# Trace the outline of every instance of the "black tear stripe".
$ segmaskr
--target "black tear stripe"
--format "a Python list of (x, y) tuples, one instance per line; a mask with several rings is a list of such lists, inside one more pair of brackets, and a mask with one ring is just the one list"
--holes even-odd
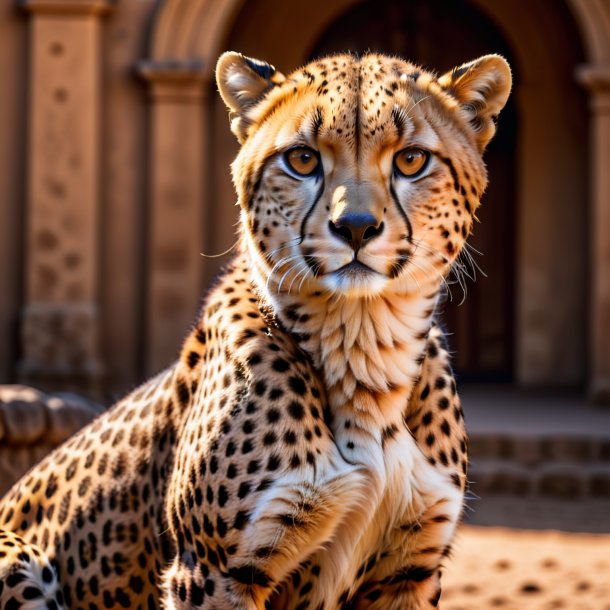
[(396, 192), (393, 184), (390, 180), (390, 192), (393, 200), (395, 204), (407, 227), (407, 241), (412, 244), (412, 239), (413, 231), (411, 223), (406, 212), (400, 203)]
[(305, 239), (305, 232), (306, 224), (309, 218), (316, 206), (321, 197), (324, 190), (325, 184), (324, 178), (322, 177), (318, 178), (320, 181), (320, 186), (315, 196), (314, 201), (306, 213), (301, 224), (300, 231), (300, 240), (299, 245), (303, 243)]

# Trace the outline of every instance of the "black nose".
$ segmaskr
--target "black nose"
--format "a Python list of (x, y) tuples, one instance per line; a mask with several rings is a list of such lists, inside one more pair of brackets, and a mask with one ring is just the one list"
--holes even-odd
[(364, 244), (380, 234), (383, 230), (383, 223), (369, 213), (347, 212), (336, 219), (329, 221), (329, 228), (332, 233), (348, 243), (356, 251)]

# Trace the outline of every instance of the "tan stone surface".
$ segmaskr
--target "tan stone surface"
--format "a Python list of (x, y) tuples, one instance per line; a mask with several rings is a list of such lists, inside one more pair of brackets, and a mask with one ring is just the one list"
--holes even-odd
[(0, 420), (1, 426), (0, 445), (23, 446), (38, 444), (56, 445), (65, 440), (100, 413), (103, 407), (77, 395), (68, 393), (49, 395), (30, 387), (19, 385), (0, 385)]
[(43, 435), (46, 428), (46, 411), (44, 403), (44, 395), (37, 390), (23, 386), (2, 386), (0, 390), (0, 418), (2, 422), (3, 434), (1, 438), (2, 442), (14, 445), (18, 444), (29, 445), (39, 440)]
[[(167, 362), (186, 327), (174, 332), (189, 308), (197, 308), (193, 268), (201, 273), (200, 286), (206, 283), (222, 260), (199, 258), (199, 251), (216, 255), (233, 244), (234, 198), (227, 167), (236, 150), (224, 109), (215, 99), (215, 85), (205, 84), (206, 101), (182, 115), (191, 128), (186, 135), (177, 118), (147, 107), (146, 86), (136, 79), (134, 67), (142, 58), (162, 62), (199, 62), (209, 78), (217, 55), (228, 47), (264, 56), (285, 70), (306, 59), (327, 27), (357, 4), (352, 0), (312, 0), (306, 6), (274, 0), (141, 0), (137, 2), (34, 0), (4, 3), (0, 11), (0, 163), (0, 294), (0, 382), (16, 378), (15, 356), (28, 351), (17, 340), (26, 316), (38, 310), (23, 308), (37, 298), (46, 305), (86, 302), (95, 305), (88, 330), (76, 339), (108, 364), (105, 398), (117, 397), (143, 377), (149, 352), (152, 370)], [(519, 108), (516, 192), (515, 378), (518, 383), (582, 383), (588, 379), (599, 397), (609, 395), (608, 237), (604, 232), (608, 215), (608, 114), (598, 100), (586, 108), (594, 93), (579, 89), (574, 80), (575, 67), (583, 63), (601, 75), (610, 61), (610, 6), (606, 0), (472, 0), (471, 4), (500, 28), (515, 56), (516, 98)], [(179, 285), (172, 285), (153, 270), (185, 255), (174, 248), (155, 248), (155, 204), (172, 198), (175, 187), (183, 187), (184, 210), (172, 210), (172, 223), (190, 223), (183, 239), (197, 258)], [(65, 18), (76, 5), (110, 7), (106, 15), (84, 14)], [(174, 120), (180, 137), (154, 133), (154, 125), (162, 122), (170, 128)], [(164, 333), (163, 322), (167, 308), (180, 311)], [(64, 7), (56, 14), (22, 11), (53, 5)], [(147, 287), (157, 293), (155, 305), (147, 310)], [(145, 344), (151, 328), (161, 329), (152, 345)], [(60, 332), (57, 342), (75, 340)], [(29, 353), (42, 354), (36, 342)], [(24, 206), (26, 195), (36, 210)]]
[(53, 395), (45, 394), (33, 388), (19, 385), (0, 385), (0, 496), (5, 491), (32, 466), (42, 459), (49, 451), (64, 441), (94, 418), (102, 411), (102, 407), (77, 395), (68, 393)]
[(205, 246), (203, 237), (204, 215), (202, 206), (205, 162), (202, 139), (208, 130), (203, 107), (204, 86), (201, 69), (182, 69), (178, 66), (169, 69), (162, 65), (148, 64), (142, 74), (149, 82), (151, 105), (151, 116), (150, 217), (148, 287), (146, 302), (146, 374), (156, 374), (177, 357), (182, 339), (195, 315), (203, 288), (202, 280), (203, 260), (200, 254)]
[(22, 476), (34, 465), (40, 461), (55, 447), (47, 444), (40, 444), (28, 446), (9, 446), (0, 444), (0, 497)]
[(444, 584), (440, 607), (444, 610), (546, 610), (554, 609), (579, 610), (610, 610), (610, 535), (572, 534), (549, 531), (531, 531), (463, 526), (459, 532), (453, 558), (448, 563), (443, 579)]
[(25, 157), (25, 116), (23, 111), (26, 106), (27, 58), (24, 41), (27, 30), (25, 21), (13, 2), (0, 2), (0, 168), (0, 265), (0, 380), (8, 380), (14, 369), (17, 347), (15, 339), (20, 302), (22, 268), (19, 261), (23, 258), (22, 237), (23, 212), (25, 193), (24, 167)]

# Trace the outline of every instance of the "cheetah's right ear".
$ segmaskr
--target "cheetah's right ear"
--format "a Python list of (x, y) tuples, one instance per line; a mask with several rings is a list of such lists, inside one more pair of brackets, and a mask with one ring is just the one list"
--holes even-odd
[(216, 68), (216, 79), (219, 91), (224, 101), (231, 113), (231, 129), (241, 143), (247, 138), (247, 129), (250, 123), (247, 114), (250, 109), (272, 88), (283, 81), (285, 77), (270, 64), (235, 52), (225, 52), (218, 60)]

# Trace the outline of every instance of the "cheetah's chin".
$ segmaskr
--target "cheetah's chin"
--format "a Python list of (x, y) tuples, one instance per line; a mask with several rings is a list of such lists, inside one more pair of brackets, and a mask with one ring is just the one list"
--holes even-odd
[(351, 298), (375, 297), (382, 293), (388, 285), (388, 278), (370, 269), (362, 267), (346, 269), (344, 267), (321, 278), (325, 289), (335, 294)]

